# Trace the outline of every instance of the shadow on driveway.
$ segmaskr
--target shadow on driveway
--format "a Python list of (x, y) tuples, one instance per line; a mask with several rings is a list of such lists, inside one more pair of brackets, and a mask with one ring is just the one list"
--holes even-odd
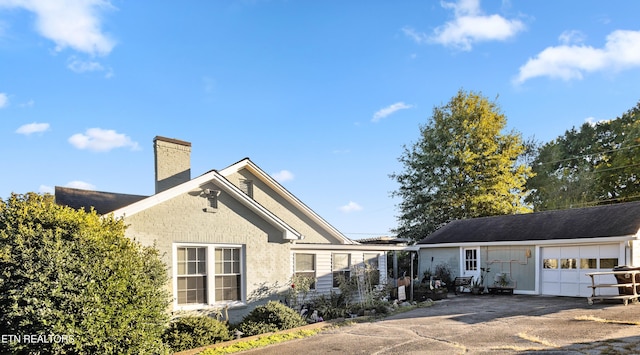
[(640, 305), (632, 304), (625, 306), (620, 303), (599, 303), (589, 306), (585, 298), (515, 295), (487, 295), (475, 296), (465, 294), (438, 301), (431, 307), (419, 308), (379, 320), (330, 329), (311, 337), (244, 352), (242, 354), (400, 354), (552, 354), (600, 354), (605, 353), (640, 354)]

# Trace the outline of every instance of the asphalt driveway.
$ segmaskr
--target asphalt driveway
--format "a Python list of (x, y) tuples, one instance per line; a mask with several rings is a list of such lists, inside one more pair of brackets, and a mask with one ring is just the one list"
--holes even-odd
[(243, 354), (385, 354), (515, 354), (640, 354), (640, 304), (630, 304), (625, 306), (620, 302), (598, 302), (590, 306), (585, 298), (514, 295), (490, 295), (474, 296), (465, 294), (461, 296), (450, 296), (447, 300), (438, 301), (431, 307), (420, 308), (380, 320), (326, 330), (314, 336), (244, 352)]

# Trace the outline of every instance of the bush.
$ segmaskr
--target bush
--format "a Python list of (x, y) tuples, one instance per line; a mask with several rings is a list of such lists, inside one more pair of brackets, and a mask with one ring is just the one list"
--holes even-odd
[(225, 341), (230, 339), (229, 330), (225, 323), (216, 319), (206, 316), (189, 316), (179, 318), (171, 323), (169, 327), (166, 331), (163, 337), (164, 342), (171, 347), (172, 350), (176, 352), (195, 348)]
[(0, 343), (0, 353), (89, 353), (98, 354), (152, 353), (159, 354), (168, 352), (161, 340), (168, 321), (167, 309), (170, 297), (166, 289), (167, 271), (155, 248), (143, 247), (124, 236), (125, 227), (123, 222), (109, 217), (102, 218), (93, 211), (83, 212), (55, 204), (52, 196), (31, 193), (24, 195), (13, 194), (5, 201), (0, 200), (0, 334), (54, 337), (52, 341)]
[(292, 309), (281, 303), (273, 301), (269, 301), (266, 305), (258, 306), (249, 313), (237, 327), (246, 336), (261, 334), (266, 332), (289, 329), (305, 325), (307, 324), (304, 318)]

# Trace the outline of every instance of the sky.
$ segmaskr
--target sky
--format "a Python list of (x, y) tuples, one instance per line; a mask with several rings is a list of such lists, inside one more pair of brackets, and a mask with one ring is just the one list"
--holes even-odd
[(0, 198), (5, 199), (12, 193), (53, 192), (54, 185), (142, 195), (154, 194), (153, 137), (162, 136), (192, 142), (192, 178), (214, 169), (220, 170), (247, 157), (340, 231), (353, 240), (389, 234), (397, 225), (399, 200), (390, 194), (399, 187), (389, 176), (404, 169), (398, 160), (405, 148), (418, 140), (420, 126), (427, 124), (435, 107), (444, 105), (460, 90), (477, 92), (498, 103), (508, 122), (508, 130), (545, 144), (575, 126), (619, 117), (640, 101), (640, 2), (615, 0), (515, 1), (246, 0), (138, 1), (111, 0), (0, 0)]

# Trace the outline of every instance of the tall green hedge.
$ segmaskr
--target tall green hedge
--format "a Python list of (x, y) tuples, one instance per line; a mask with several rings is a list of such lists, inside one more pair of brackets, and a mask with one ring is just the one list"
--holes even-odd
[(30, 193), (23, 195), (13, 194), (5, 201), (0, 201), (0, 334), (5, 341), (0, 343), (0, 352), (53, 354), (60, 353), (114, 354), (140, 353), (159, 354), (169, 351), (160, 338), (168, 322), (169, 295), (166, 290), (167, 275), (166, 266), (162, 263), (157, 249), (140, 245), (124, 236), (125, 226), (123, 222), (109, 217), (102, 218), (93, 211), (87, 212), (57, 205), (52, 196)]

